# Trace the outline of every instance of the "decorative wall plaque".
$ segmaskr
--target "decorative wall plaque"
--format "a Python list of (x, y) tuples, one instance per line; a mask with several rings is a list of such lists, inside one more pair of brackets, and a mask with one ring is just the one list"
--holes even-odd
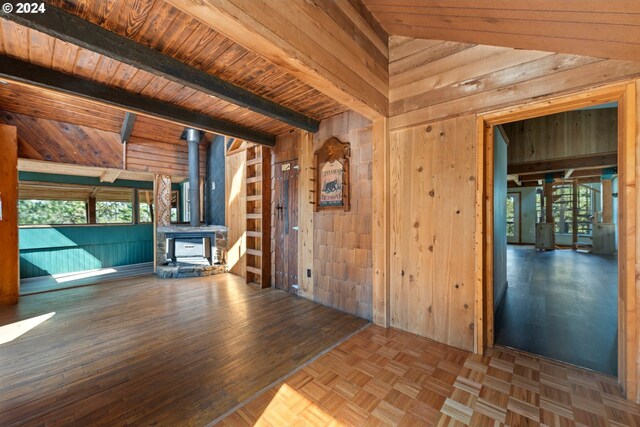
[(349, 163), (350, 155), (350, 144), (342, 142), (337, 137), (331, 137), (325, 141), (321, 148), (315, 152), (315, 210), (332, 209), (341, 209), (345, 211), (350, 211)]

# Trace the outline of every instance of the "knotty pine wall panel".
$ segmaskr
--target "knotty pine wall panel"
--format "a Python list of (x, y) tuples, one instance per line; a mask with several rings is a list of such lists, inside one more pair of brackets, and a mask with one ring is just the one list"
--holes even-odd
[(390, 216), (391, 229), (390, 244), (390, 305), (391, 326), (427, 337), (466, 350), (473, 350), (474, 294), (475, 160), (475, 116), (466, 116), (391, 133), (390, 158), (391, 203)]
[(226, 156), (225, 165), (225, 198), (227, 202), (225, 214), (226, 225), (228, 228), (228, 236), (227, 240), (228, 244), (227, 257), (229, 272), (240, 276), (245, 277), (246, 273), (246, 204), (246, 151), (242, 150), (232, 155)]

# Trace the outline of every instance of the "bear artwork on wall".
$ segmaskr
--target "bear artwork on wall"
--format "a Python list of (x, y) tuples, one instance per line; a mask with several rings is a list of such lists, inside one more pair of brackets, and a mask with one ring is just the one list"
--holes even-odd
[(337, 137), (331, 137), (325, 141), (321, 148), (315, 152), (315, 210), (334, 209), (350, 210), (349, 166), (350, 150), (350, 144), (342, 142)]

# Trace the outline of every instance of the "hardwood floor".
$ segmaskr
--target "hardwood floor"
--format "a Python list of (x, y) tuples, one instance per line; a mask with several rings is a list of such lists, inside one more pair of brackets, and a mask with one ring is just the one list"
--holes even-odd
[(640, 426), (640, 405), (625, 400), (615, 378), (507, 349), (490, 350), (486, 356), (476, 355), (399, 330), (369, 326), (223, 419), (219, 427), (275, 426), (385, 426), (390, 425), (413, 426), (610, 426)]
[(44, 276), (22, 279), (20, 283), (20, 295), (28, 295), (33, 294), (90, 285), (127, 278), (146, 275), (153, 274), (153, 262), (121, 266), (71, 273)]
[[(205, 425), (310, 359), (367, 324), (366, 320), (342, 313), (281, 291), (269, 289), (260, 290), (247, 286), (241, 277), (225, 275), (191, 279), (163, 280), (148, 276), (108, 283), (22, 297), (19, 305), (0, 307), (0, 426), (25, 425)], [(54, 315), (11, 341), (5, 342), (12, 324), (50, 313)]]
[(509, 285), (495, 316), (496, 343), (602, 372), (613, 376), (617, 375), (617, 295), (617, 259), (615, 255), (598, 255), (568, 250), (558, 250), (545, 252), (537, 251), (531, 246), (509, 245), (507, 253), (507, 277)]

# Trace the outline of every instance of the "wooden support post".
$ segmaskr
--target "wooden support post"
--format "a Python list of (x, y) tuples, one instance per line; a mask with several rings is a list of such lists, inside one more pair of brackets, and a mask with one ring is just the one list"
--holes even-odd
[[(301, 130), (298, 142), (298, 163), (300, 170), (299, 180), (298, 205), (298, 220), (299, 224), (298, 241), (298, 264), (299, 294), (313, 301), (314, 291), (313, 266), (314, 251), (313, 253), (314, 214), (313, 195), (314, 164), (313, 133)], [(309, 276), (306, 272), (310, 272)]]
[(97, 223), (96, 212), (96, 205), (97, 205), (95, 196), (93, 196), (88, 198), (87, 205), (87, 220), (89, 224), (95, 224)]
[(543, 187), (545, 202), (545, 223), (554, 223), (553, 212), (553, 182), (545, 182)]
[(156, 175), (154, 182), (154, 218), (155, 260), (154, 268), (165, 262), (166, 246), (164, 235), (157, 232), (157, 228), (161, 226), (166, 226), (170, 225), (171, 206), (171, 177), (166, 175)]
[(372, 184), (372, 246), (373, 268), (373, 320), (375, 324), (386, 327), (390, 326), (390, 278), (389, 274), (390, 262), (389, 246), (390, 242), (390, 228), (389, 224), (390, 216), (390, 138), (387, 118), (374, 120), (372, 144), (373, 156), (372, 173), (373, 177)]
[(0, 125), (0, 150), (2, 154), (0, 158), (0, 241), (3, 247), (0, 259), (0, 305), (7, 304), (17, 304), (19, 296), (19, 253), (18, 230), (18, 212), (17, 208), (18, 188), (17, 154), (18, 150), (16, 127), (4, 125)]
[(613, 204), (612, 179), (602, 179), (602, 223), (613, 223)]

